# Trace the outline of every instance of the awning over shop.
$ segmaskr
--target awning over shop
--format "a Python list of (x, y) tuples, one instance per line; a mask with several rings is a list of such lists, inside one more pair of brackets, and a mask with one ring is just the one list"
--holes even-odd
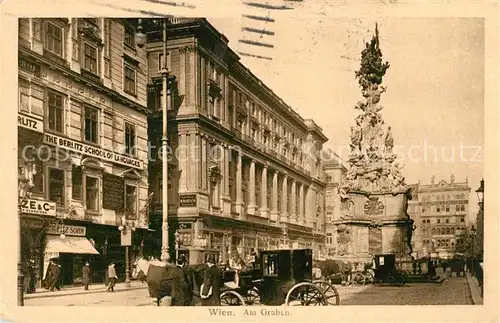
[(88, 239), (84, 237), (67, 236), (63, 239), (60, 238), (60, 236), (55, 236), (47, 235), (46, 253), (59, 253), (82, 254), (98, 254), (100, 253), (96, 250)]

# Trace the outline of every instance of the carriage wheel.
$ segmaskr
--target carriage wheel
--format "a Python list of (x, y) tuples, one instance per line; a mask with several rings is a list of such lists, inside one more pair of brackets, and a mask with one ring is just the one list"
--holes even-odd
[(355, 284), (353, 285), (364, 285), (366, 281), (366, 279), (364, 275), (360, 273), (357, 273), (353, 275), (352, 280)]
[(365, 284), (373, 284), (375, 280), (374, 277), (374, 275), (370, 272), (369, 271), (365, 273)]
[(319, 280), (312, 282), (320, 288), (325, 295), (327, 299), (328, 305), (332, 305), (335, 306), (340, 304), (340, 297), (338, 292), (336, 288), (330, 283), (324, 280)]
[(260, 301), (260, 293), (257, 288), (253, 287), (255, 288), (250, 289), (245, 296), (245, 301), (246, 305), (257, 305), (261, 304)]
[(238, 293), (232, 290), (227, 290), (229, 291), (225, 291), (221, 294), (220, 299), (221, 306), (246, 306), (245, 301), (242, 296)]
[(328, 304), (327, 298), (320, 288), (314, 284), (309, 282), (303, 282), (293, 286), (289, 291), (286, 296), (285, 303), (286, 306), (327, 306)]

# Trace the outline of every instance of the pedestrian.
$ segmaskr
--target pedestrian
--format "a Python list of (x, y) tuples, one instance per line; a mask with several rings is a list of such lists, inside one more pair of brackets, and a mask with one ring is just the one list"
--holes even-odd
[(220, 306), (221, 272), (219, 268), (215, 264), (215, 260), (213, 255), (210, 255), (207, 260), (208, 268), (205, 270), (204, 277), (200, 292), (201, 302), (201, 306)]
[(23, 272), (24, 274), (24, 283), (23, 281), (24, 287), (24, 292), (27, 294), (32, 293), (31, 288), (32, 282), (31, 284), (33, 273), (32, 274), (33, 268), (30, 261), (27, 261), (25, 264)]
[(60, 277), (60, 271), (61, 273), (60, 266), (54, 261), (56, 260), (52, 259), (49, 264), (47, 271), (47, 283), (49, 291), (54, 291), (55, 288), (59, 290), (60, 290), (60, 285), (59, 281)]
[(116, 275), (115, 263), (113, 262), (111, 262), (108, 267), (107, 272), (107, 280), (108, 280), (106, 292), (114, 292), (114, 287), (118, 278), (117, 273)]
[(90, 271), (90, 266), (88, 261), (86, 261), (85, 264), (82, 269), (82, 281), (84, 288), (84, 290), (89, 290), (90, 278), (91, 276)]
[(175, 274), (176, 280), (173, 285), (171, 306), (188, 306), (192, 305), (193, 297), (193, 286), (191, 278), (191, 273), (190, 269), (186, 265), (186, 258), (182, 255), (177, 258), (175, 269), (171, 269), (176, 272)]

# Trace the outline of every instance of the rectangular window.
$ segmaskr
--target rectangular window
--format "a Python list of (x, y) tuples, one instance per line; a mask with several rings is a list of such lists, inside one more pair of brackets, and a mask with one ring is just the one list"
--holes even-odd
[(47, 23), (46, 38), (45, 48), (51, 52), (58, 55), (62, 57), (63, 55), (63, 29), (51, 23)]
[(132, 67), (126, 64), (124, 66), (124, 91), (130, 94), (135, 95), (136, 93), (136, 70)]
[(98, 211), (99, 209), (99, 201), (98, 197), (99, 189), (99, 179), (95, 177), (86, 176), (85, 185), (86, 199), (85, 203), (86, 207), (86, 210), (93, 211)]
[(72, 168), (72, 198), (74, 199), (81, 200), (82, 198), (82, 167), (73, 165)]
[(63, 132), (63, 123), (64, 103), (64, 99), (62, 95), (57, 94), (53, 92), (49, 92), (48, 97), (49, 101), (48, 104), (48, 129), (61, 133)]
[(65, 178), (64, 170), (53, 168), (49, 168), (48, 185), (48, 200), (55, 202), (59, 205), (64, 206), (64, 196), (65, 196), (64, 192), (65, 182), (64, 178)]
[(84, 69), (95, 74), (98, 74), (97, 53), (97, 48), (94, 47), (87, 43), (85, 43), (84, 46)]
[(137, 189), (135, 185), (129, 185), (127, 184), (125, 188), (125, 203), (126, 211), (129, 216), (135, 216), (137, 213)]
[(27, 112), (29, 112), (29, 84), (20, 80), (19, 81), (19, 103), (20, 111)]
[(98, 143), (98, 110), (94, 108), (89, 107), (85, 107), (84, 120), (84, 139), (89, 142)]
[(135, 126), (127, 122), (125, 124), (125, 153), (131, 155), (135, 156), (136, 154), (135, 148), (136, 142)]
[(125, 26), (125, 30), (124, 43), (128, 46), (135, 49), (135, 34), (133, 28), (129, 26)]

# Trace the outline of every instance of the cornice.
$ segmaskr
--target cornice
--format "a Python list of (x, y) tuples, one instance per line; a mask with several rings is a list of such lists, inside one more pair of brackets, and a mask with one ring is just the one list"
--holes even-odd
[(21, 55), (29, 56), (33, 59), (38, 63), (42, 63), (48, 67), (52, 70), (55, 70), (61, 73), (65, 76), (70, 77), (76, 81), (80, 83), (86, 84), (91, 87), (106, 95), (119, 102), (138, 111), (147, 115), (149, 114), (149, 110), (144, 106), (127, 98), (116, 91), (108, 88), (100, 84), (96, 83), (92, 83), (86, 78), (76, 72), (65, 66), (62, 66), (53, 62), (39, 54), (23, 47), (19, 47), (18, 50)]

